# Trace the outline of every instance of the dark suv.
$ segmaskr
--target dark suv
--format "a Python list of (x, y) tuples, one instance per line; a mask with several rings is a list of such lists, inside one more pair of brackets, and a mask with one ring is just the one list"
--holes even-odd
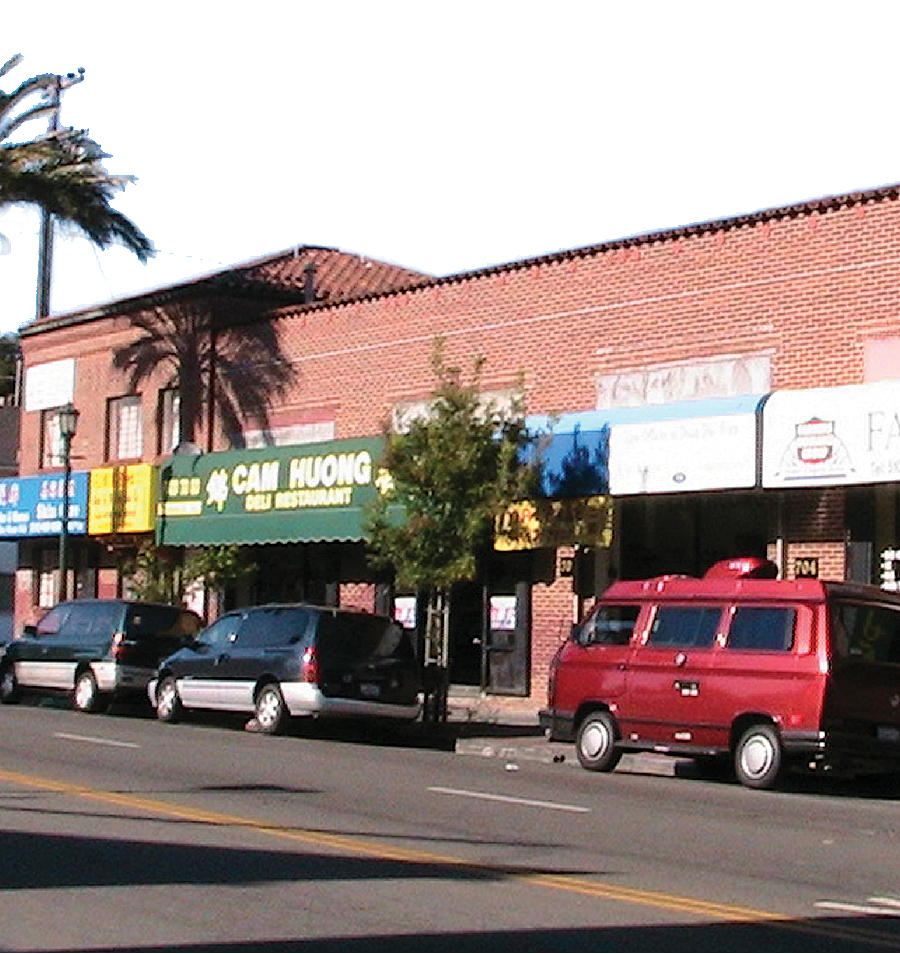
[(130, 695), (145, 698), (147, 683), (155, 674), (160, 660), (193, 639), (203, 624), (197, 613), (173, 605), (125, 600), (84, 599), (60, 603), (44, 615), (36, 625), (25, 626), (21, 637), (10, 640), (0, 657), (0, 702), (15, 703), (24, 690), (70, 694), (74, 708), (86, 712), (98, 711), (114, 699)]
[(420, 713), (421, 674), (409, 633), (389, 617), (354, 611), (303, 604), (272, 604), (229, 612), (200, 633), (196, 642), (164, 660), (148, 691), (161, 721), (176, 722), (184, 709), (210, 709), (254, 714), (260, 731), (273, 734), (283, 730), (291, 716), (330, 717), (377, 717), (414, 721)]

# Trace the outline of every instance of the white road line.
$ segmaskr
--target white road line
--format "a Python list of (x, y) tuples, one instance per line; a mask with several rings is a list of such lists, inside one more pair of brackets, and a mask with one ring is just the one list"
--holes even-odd
[(86, 742), (102, 745), (127, 748), (140, 748), (140, 744), (96, 737), (83, 736), (65, 733), (54, 733), (54, 737), (66, 740)]
[(429, 787), (428, 791), (443, 794), (453, 795), (470, 798), (516, 804), (534, 807), (579, 813), (589, 813), (591, 809), (579, 806), (498, 795), (494, 794), (440, 787)]
[(826, 901), (816, 902), (815, 908), (840, 911), (857, 914), (866, 914), (896, 917), (895, 904), (887, 905), (881, 903), (881, 899), (871, 898), (870, 901), (880, 902), (876, 905), (834, 901)]
[(867, 899), (871, 903), (876, 904), (893, 909), (900, 909), (900, 899), (888, 897), (871, 897)]

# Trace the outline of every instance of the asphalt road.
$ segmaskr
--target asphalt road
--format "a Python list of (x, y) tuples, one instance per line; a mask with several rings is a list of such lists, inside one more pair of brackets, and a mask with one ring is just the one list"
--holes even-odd
[(133, 714), (89, 717), (57, 707), (25, 705), (0, 709), (0, 889), (0, 947), (4, 950), (128, 951), (527, 950), (848, 951), (900, 949), (900, 803), (893, 788), (804, 783), (784, 792), (754, 792), (724, 781), (619, 772), (599, 777), (560, 763), (462, 755), (421, 737), (322, 730), (273, 739), (241, 730), (241, 722), (214, 718), (170, 727)]

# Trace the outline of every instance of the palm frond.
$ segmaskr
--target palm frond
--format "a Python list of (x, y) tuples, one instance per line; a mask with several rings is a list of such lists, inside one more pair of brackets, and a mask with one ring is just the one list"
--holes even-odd
[[(21, 203), (33, 204), (50, 214), (77, 227), (98, 247), (105, 248), (121, 243), (145, 263), (155, 252), (153, 244), (131, 219), (111, 206), (113, 196), (135, 180), (131, 175), (115, 175), (108, 172), (102, 161), (111, 157), (83, 130), (68, 128), (54, 130), (25, 142), (8, 142), (10, 135), (26, 123), (54, 112), (58, 107), (57, 103), (46, 99), (29, 107), (21, 108), (29, 97), (46, 94), (60, 82), (57, 74), (44, 73), (26, 80), (10, 93), (0, 92), (0, 206)], [(11, 57), (0, 70), (3, 76), (21, 62), (21, 57)]]

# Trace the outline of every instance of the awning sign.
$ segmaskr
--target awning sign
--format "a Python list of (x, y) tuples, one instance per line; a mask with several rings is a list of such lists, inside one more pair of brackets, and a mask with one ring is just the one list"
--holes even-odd
[(379, 475), (378, 462), (384, 443), (379, 437), (305, 445), (283, 446), (196, 455), (178, 455), (161, 468), (157, 530), (161, 543), (188, 545), (362, 539), (366, 505), (373, 500), (385, 475)]
[(762, 483), (765, 488), (846, 485), (900, 480), (900, 382), (885, 381), (874, 384), (773, 392), (763, 408)]

